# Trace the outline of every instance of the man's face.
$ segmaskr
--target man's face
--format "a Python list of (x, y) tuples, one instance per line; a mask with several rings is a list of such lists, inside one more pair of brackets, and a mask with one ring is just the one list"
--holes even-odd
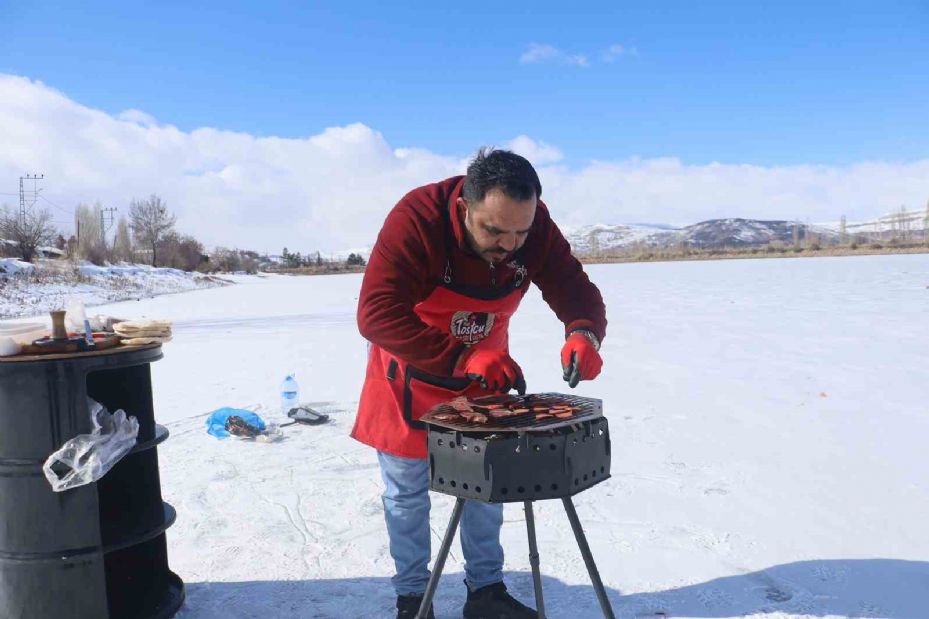
[(492, 264), (500, 263), (510, 258), (514, 252), (524, 244), (534, 220), (537, 202), (535, 197), (524, 201), (516, 200), (507, 196), (501, 189), (489, 190), (481, 202), (470, 204), (462, 198), (457, 199), (458, 209), (464, 223), (467, 240), (473, 251)]

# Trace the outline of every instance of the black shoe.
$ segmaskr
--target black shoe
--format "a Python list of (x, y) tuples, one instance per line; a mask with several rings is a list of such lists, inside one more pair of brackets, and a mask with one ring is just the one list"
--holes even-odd
[[(417, 615), (423, 599), (423, 595), (399, 595), (396, 604), (398, 610), (397, 619), (414, 619)], [(436, 619), (431, 605), (428, 614), (428, 619)]]
[(508, 593), (504, 583), (500, 582), (483, 587), (475, 591), (468, 590), (467, 600), (463, 612), (464, 619), (535, 619), (539, 616), (536, 611), (522, 604)]

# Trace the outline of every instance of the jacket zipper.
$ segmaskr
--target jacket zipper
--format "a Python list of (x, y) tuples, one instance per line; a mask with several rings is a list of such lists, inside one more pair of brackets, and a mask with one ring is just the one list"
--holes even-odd
[(490, 272), (491, 276), (491, 280), (492, 286), (496, 287), (496, 271), (495, 266), (493, 263), (489, 263)]

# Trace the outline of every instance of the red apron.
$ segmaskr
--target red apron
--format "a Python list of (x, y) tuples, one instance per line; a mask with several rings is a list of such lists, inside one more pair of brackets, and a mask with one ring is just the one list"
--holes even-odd
[[(458, 367), (452, 376), (436, 376), (415, 368), (376, 345), (370, 347), (367, 372), (352, 437), (381, 451), (404, 457), (424, 459), (427, 455), (426, 425), (417, 420), (435, 405), (461, 395), (475, 397), (491, 393), (466, 377)], [(526, 291), (521, 273), (507, 286), (499, 289), (467, 290), (452, 284), (451, 270), (448, 266), (444, 279), (427, 298), (414, 307), (414, 312), (428, 325), (439, 328), (469, 346), (483, 349), (508, 351), (508, 324)]]

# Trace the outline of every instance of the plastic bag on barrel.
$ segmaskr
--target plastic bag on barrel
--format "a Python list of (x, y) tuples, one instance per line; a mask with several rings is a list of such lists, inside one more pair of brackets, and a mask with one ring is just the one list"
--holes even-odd
[(44, 464), (43, 471), (53, 490), (59, 492), (91, 483), (100, 479), (123, 457), (136, 445), (139, 428), (138, 420), (134, 417), (128, 417), (123, 410), (118, 410), (111, 415), (101, 403), (88, 399), (94, 429), (91, 434), (79, 435), (69, 440), (58, 450), (51, 454)]

